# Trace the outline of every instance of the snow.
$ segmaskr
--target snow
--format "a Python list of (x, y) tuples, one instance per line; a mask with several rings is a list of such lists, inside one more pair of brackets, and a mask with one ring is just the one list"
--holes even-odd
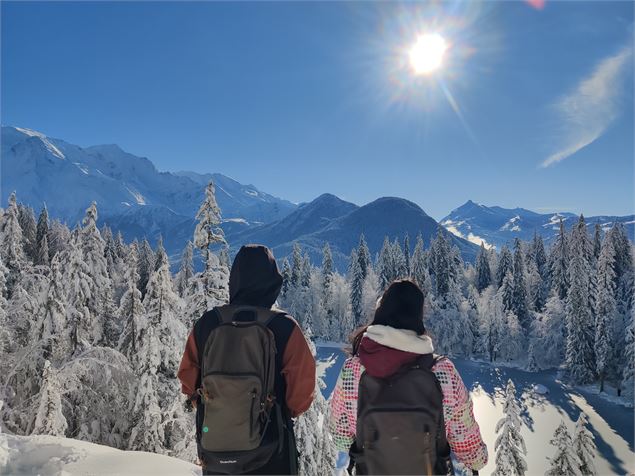
[(61, 159), (65, 159), (65, 155), (43, 134), (39, 132), (29, 129), (16, 127), (15, 129), (31, 137), (35, 137), (39, 138), (48, 150), (55, 156)]
[(259, 194), (256, 191), (247, 189), (248, 190), (244, 190), (245, 194), (249, 195), (253, 197), (258, 197)]
[(172, 475), (193, 476), (202, 474), (200, 468), (192, 463), (162, 455), (144, 452), (124, 451), (109, 447), (67, 438), (48, 436), (16, 436), (0, 433), (0, 474), (27, 474), (71, 476), (100, 475)]
[(534, 384), (532, 388), (535, 393), (541, 395), (545, 395), (549, 393), (549, 389), (544, 385), (540, 384)]
[[(454, 222), (451, 220), (446, 220), (441, 223), (442, 227), (443, 226), (451, 233), (460, 238), (466, 239), (472, 243), (479, 245), (483, 244), (487, 249), (495, 249), (496, 246), (488, 242), (483, 238), (469, 231), (467, 235), (464, 234), (456, 227), (465, 224), (465, 221)], [(469, 230), (470, 225), (466, 225)]]
[(74, 164), (83, 174), (88, 175), (89, 175), (89, 168), (84, 165), (78, 162), (74, 162)]
[(249, 222), (243, 218), (223, 218), (223, 222), (239, 223), (247, 225), (249, 225)]
[(126, 187), (129, 193), (133, 196), (135, 200), (138, 205), (146, 205), (146, 203), (145, 199), (142, 194), (138, 192), (131, 189), (130, 187)]
[(563, 216), (557, 213), (550, 217), (550, 218), (548, 222), (542, 225), (543, 227), (547, 227), (552, 226), (552, 229), (559, 229), (559, 226), (560, 220), (564, 218)]
[(499, 230), (502, 231), (521, 231), (521, 230), (520, 226), (515, 222), (517, 222), (521, 219), (519, 215), (516, 215), (503, 225)]

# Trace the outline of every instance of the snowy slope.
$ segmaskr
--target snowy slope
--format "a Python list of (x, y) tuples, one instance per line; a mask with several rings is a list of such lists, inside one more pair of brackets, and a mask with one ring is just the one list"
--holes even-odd
[(9, 475), (62, 475), (66, 476), (107, 475), (149, 475), (194, 476), (202, 474), (200, 468), (193, 464), (166, 456), (144, 452), (121, 451), (110, 447), (98, 445), (77, 440), (50, 436), (17, 436), (0, 434), (0, 474)]
[[(526, 241), (531, 240), (535, 232), (540, 234), (548, 243), (554, 238), (559, 229), (559, 223), (561, 219), (568, 230), (578, 219), (578, 215), (566, 212), (542, 214), (521, 208), (507, 209), (496, 206), (489, 207), (470, 200), (439, 221), (444, 227), (456, 235), (478, 244), (482, 241), (487, 245), (495, 245), (499, 250), (502, 245), (512, 243), (516, 237)], [(590, 229), (598, 222), (605, 231), (615, 222), (620, 222), (624, 224), (630, 239), (634, 240), (635, 230), (635, 215), (621, 216), (598, 216), (584, 217)]]

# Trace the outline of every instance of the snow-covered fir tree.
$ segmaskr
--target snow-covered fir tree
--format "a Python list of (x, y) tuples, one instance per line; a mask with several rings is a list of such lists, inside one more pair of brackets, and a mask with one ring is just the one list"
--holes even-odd
[(526, 331), (530, 325), (525, 278), (525, 269), (522, 246), (520, 240), (517, 238), (514, 245), (513, 278), (513, 285), (511, 309), (518, 318), (521, 324)]
[(18, 218), (20, 226), (22, 230), (23, 242), (23, 248), (29, 260), (33, 263), (37, 258), (37, 237), (36, 224), (34, 212), (32, 208), (27, 206), (19, 205), (18, 208)]
[(594, 321), (592, 309), (591, 290), (591, 267), (589, 261), (591, 253), (583, 217), (580, 221), (575, 228), (571, 238), (571, 260), (569, 266), (569, 280), (570, 284), (567, 296), (567, 335), (565, 364), (569, 376), (572, 381), (579, 384), (593, 382), (595, 371), (594, 338)]
[(349, 261), (348, 277), (350, 284), (350, 298), (352, 317), (356, 326), (360, 324), (362, 312), (362, 294), (364, 279), (360, 263), (357, 249), (353, 249), (350, 256)]
[(44, 363), (43, 372), (41, 380), (41, 389), (38, 401), (37, 411), (32, 431), (33, 434), (37, 434), (57, 436), (65, 436), (68, 425), (62, 411), (62, 393), (61, 384), (58, 378), (57, 371), (51, 367), (50, 363), (47, 359)]
[(12, 296), (14, 287), (23, 269), (27, 264), (27, 258), (24, 251), (22, 229), (19, 222), (19, 212), (15, 192), (12, 192), (8, 199), (8, 206), (5, 210), (2, 219), (0, 231), (0, 255), (8, 271), (6, 282), (8, 298)]
[(496, 460), (496, 464), (493, 476), (523, 476), (527, 470), (527, 465), (524, 458), (527, 452), (524, 440), (520, 433), (522, 423), (520, 417), (520, 408), (516, 398), (516, 390), (514, 384), (510, 378), (507, 384), (505, 394), (505, 400), (503, 408), (503, 417), (498, 422), (496, 426), (496, 432), (499, 433), (495, 443)]
[(36, 255), (34, 264), (39, 265), (47, 266), (50, 262), (49, 247), (48, 243), (49, 227), (48, 212), (45, 205), (42, 209), (38, 219), (36, 233)]
[(579, 465), (579, 461), (573, 448), (571, 436), (563, 420), (555, 431), (553, 438), (550, 442), (555, 447), (556, 451), (553, 458), (548, 458), (550, 462), (550, 466), (548, 470), (545, 474), (547, 476), (581, 476)]
[(513, 273), (513, 258), (509, 248), (504, 244), (499, 255), (498, 263), (496, 271), (496, 283), (497, 287), (502, 286), (504, 280), (507, 273)]
[(594, 349), (596, 360), (596, 369), (600, 382), (600, 391), (604, 391), (604, 381), (612, 363), (612, 358), (614, 351), (614, 330), (616, 317), (615, 288), (616, 282), (615, 269), (615, 254), (611, 240), (605, 240), (600, 249), (597, 264), (597, 282), (595, 303), (596, 307), (596, 313), (594, 344)]
[(534, 334), (535, 338), (532, 344), (534, 348), (534, 354), (537, 358), (539, 367), (544, 368), (556, 367), (561, 364), (564, 358), (566, 313), (565, 304), (554, 291), (546, 304), (544, 310), (533, 323)]
[(193, 254), (193, 244), (189, 240), (186, 246), (182, 253), (180, 267), (179, 271), (175, 278), (175, 288), (177, 293), (181, 298), (185, 298), (190, 287), (190, 282), (194, 275)]
[(587, 424), (587, 419), (585, 414), (581, 412), (576, 423), (572, 444), (573, 444), (573, 449), (578, 458), (580, 473), (584, 476), (595, 476), (597, 473), (595, 468), (594, 461), (597, 449), (595, 444), (593, 435), (586, 426)]
[(549, 258), (550, 277), (552, 286), (560, 299), (564, 301), (567, 297), (570, 282), (569, 277), (569, 249), (568, 240), (563, 221), (560, 219), (559, 232), (553, 245)]
[(476, 288), (480, 293), (492, 283), (491, 272), (489, 262), (488, 253), (482, 241), (476, 260)]
[(154, 259), (155, 261), (155, 254), (146, 238), (144, 239), (138, 247), (138, 253), (139, 257), (138, 262), (139, 280), (138, 287), (144, 297), (145, 296), (147, 285), (152, 272), (155, 268)]
[(220, 227), (221, 219), (221, 212), (216, 201), (214, 184), (211, 180), (205, 189), (205, 198), (196, 215), (197, 223), (194, 234), (194, 245), (202, 251), (204, 255), (206, 266), (209, 265), (209, 256), (212, 251), (212, 246), (225, 243), (224, 233)]
[(118, 314), (123, 323), (123, 329), (119, 338), (118, 347), (119, 351), (128, 358), (133, 367), (139, 367), (137, 360), (141, 357), (138, 346), (140, 333), (145, 327), (145, 310), (143, 305), (141, 291), (136, 287), (139, 281), (137, 244), (133, 243), (130, 248), (127, 260), (128, 264), (127, 277), (126, 275), (127, 288), (121, 299), (119, 306)]
[(404, 239), (403, 251), (404, 257), (404, 277), (411, 277), (411, 256), (410, 241), (408, 233), (406, 232)]

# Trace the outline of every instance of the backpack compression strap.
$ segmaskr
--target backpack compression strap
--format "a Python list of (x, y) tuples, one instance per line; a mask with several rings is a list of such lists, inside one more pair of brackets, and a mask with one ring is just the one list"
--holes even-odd
[(228, 324), (234, 322), (258, 322), (267, 328), (274, 317), (281, 314), (285, 314), (284, 312), (276, 309), (270, 309), (251, 306), (246, 306), (226, 305), (224, 306), (216, 307), (214, 310), (218, 316), (219, 324)]

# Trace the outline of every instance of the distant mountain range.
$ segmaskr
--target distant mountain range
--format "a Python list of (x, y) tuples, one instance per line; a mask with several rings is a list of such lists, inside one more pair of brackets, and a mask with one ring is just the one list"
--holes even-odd
[[(470, 201), (453, 211), (438, 223), (415, 204), (405, 199), (390, 197), (380, 198), (361, 207), (329, 194), (322, 195), (311, 202), (299, 205), (263, 192), (252, 185), (244, 185), (221, 174), (200, 174), (192, 172), (159, 172), (149, 159), (127, 153), (116, 145), (103, 145), (83, 148), (28, 129), (2, 126), (1, 173), (2, 206), (12, 191), (16, 191), (20, 202), (30, 205), (38, 212), (45, 202), (51, 216), (64, 220), (71, 226), (78, 222), (91, 202), (97, 201), (101, 224), (108, 224), (115, 232), (121, 231), (126, 240), (147, 237), (153, 245), (161, 235), (171, 259), (177, 259), (187, 240), (191, 239), (195, 225), (195, 215), (203, 198), (205, 185), (212, 179), (216, 186), (216, 196), (224, 218), (222, 226), (233, 250), (247, 242), (259, 242), (272, 247), (277, 256), (287, 256), (296, 240), (309, 253), (315, 264), (319, 263), (324, 242), (330, 243), (337, 266), (343, 270), (347, 258), (363, 232), (373, 254), (379, 252), (385, 236), (402, 240), (407, 232), (413, 248), (417, 234), (421, 233), (427, 247), (441, 226), (466, 259), (473, 260), (481, 241), (499, 247), (515, 238), (530, 239), (536, 231), (549, 240), (554, 236), (561, 216), (568, 227), (577, 216), (569, 213), (540, 214), (519, 208), (511, 210), (480, 205)], [(632, 240), (635, 217), (588, 217), (588, 224), (600, 223), (606, 228), (616, 221), (624, 222)]]
[[(559, 229), (560, 219), (568, 230), (579, 218), (577, 214), (563, 212), (559, 213), (540, 214), (523, 208), (506, 209), (496, 206), (489, 207), (470, 200), (460, 207), (454, 210), (440, 221), (441, 225), (456, 235), (478, 244), (482, 241), (499, 249), (505, 244), (512, 244), (513, 240), (518, 237), (522, 240), (530, 240), (537, 232), (548, 244), (552, 241)], [(632, 242), (635, 236), (635, 214), (627, 216), (590, 216), (585, 218), (588, 227), (592, 228), (598, 223), (605, 232), (616, 222), (622, 222)]]

